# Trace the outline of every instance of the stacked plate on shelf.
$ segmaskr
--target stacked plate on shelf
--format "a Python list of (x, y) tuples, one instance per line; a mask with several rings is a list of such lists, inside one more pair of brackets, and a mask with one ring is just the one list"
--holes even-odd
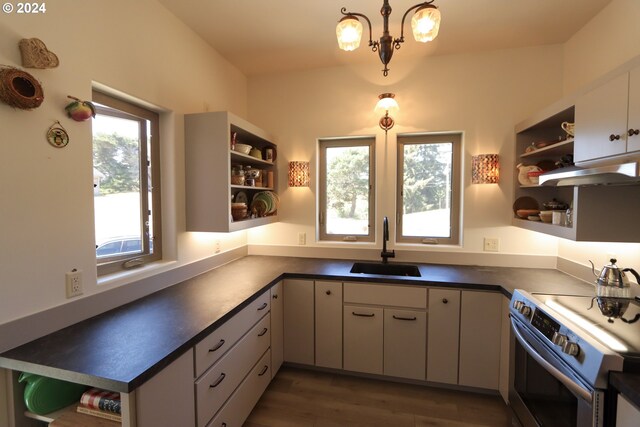
[(256, 215), (258, 217), (262, 217), (272, 215), (277, 212), (279, 202), (279, 198), (275, 192), (269, 191), (263, 191), (255, 194), (252, 199), (251, 206), (251, 213)]

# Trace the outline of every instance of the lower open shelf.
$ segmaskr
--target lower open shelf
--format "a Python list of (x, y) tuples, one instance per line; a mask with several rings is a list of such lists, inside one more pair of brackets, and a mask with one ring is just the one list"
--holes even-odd
[(122, 426), (120, 422), (114, 421), (76, 412), (77, 404), (73, 404), (60, 410), (49, 413), (50, 414), (41, 415), (28, 411), (24, 412), (25, 417), (48, 423), (50, 427), (117, 427)]

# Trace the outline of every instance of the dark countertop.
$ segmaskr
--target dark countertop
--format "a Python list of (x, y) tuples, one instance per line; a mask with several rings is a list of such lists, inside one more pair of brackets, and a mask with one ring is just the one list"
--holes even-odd
[(185, 281), (0, 354), (0, 367), (58, 378), (121, 392), (130, 392), (145, 382), (281, 279), (290, 278), (377, 282), (424, 286), (449, 286), (468, 289), (479, 289), (500, 291), (508, 297), (517, 288), (536, 292), (593, 295), (594, 289), (589, 284), (556, 270), (540, 269), (420, 264), (421, 278), (363, 275), (349, 273), (353, 261), (284, 257), (247, 256)]
[(632, 403), (636, 406), (640, 408), (640, 374), (632, 373), (614, 372), (610, 373), (609, 382), (614, 387)]

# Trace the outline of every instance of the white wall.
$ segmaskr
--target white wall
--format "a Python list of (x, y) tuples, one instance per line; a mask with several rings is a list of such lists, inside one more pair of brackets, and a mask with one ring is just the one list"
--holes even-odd
[[(637, 21), (640, 16), (640, 2), (636, 0), (613, 0), (606, 8), (579, 31), (564, 45), (564, 92), (568, 94), (596, 79), (640, 54), (640, 26)], [(615, 255), (621, 267), (633, 267), (640, 270), (640, 244), (592, 243), (582, 243), (559, 239), (558, 256), (588, 266), (588, 260), (592, 260), (598, 268), (609, 263), (609, 258)], [(624, 209), (624, 200), (620, 205)]]
[[(41, 107), (32, 111), (17, 110), (0, 102), (0, 125), (2, 148), (0, 159), (0, 324), (65, 303), (64, 273), (74, 268), (82, 269), (85, 296), (98, 293), (131, 281), (131, 277), (114, 280), (98, 285), (96, 281), (93, 216), (91, 124), (75, 122), (65, 116), (64, 107), (68, 103), (67, 94), (90, 100), (92, 82), (98, 82), (157, 106), (162, 112), (163, 217), (167, 259), (175, 261), (152, 271), (143, 270), (134, 275), (136, 279), (191, 263), (214, 254), (214, 239), (221, 239), (223, 250), (246, 245), (246, 234), (185, 233), (183, 114), (208, 110), (230, 110), (244, 116), (247, 111), (246, 78), (154, 0), (120, 0), (79, 2), (72, 0), (46, 2), (47, 13), (33, 16), (0, 13), (0, 64), (21, 67), (18, 43), (21, 38), (39, 37), (60, 58), (59, 68), (44, 70), (28, 69), (44, 86), (45, 100)], [(70, 134), (70, 145), (61, 149), (50, 146), (45, 139), (46, 130), (58, 119)]]
[[(289, 160), (310, 160), (315, 178), (317, 138), (350, 135), (377, 135), (377, 235), (381, 236), (381, 216), (395, 217), (396, 132), (464, 131), (464, 241), (461, 247), (396, 246), (396, 250), (421, 251), (404, 255), (428, 262), (473, 263), (479, 260), (488, 264), (513, 265), (514, 259), (503, 254), (523, 254), (555, 257), (558, 239), (511, 227), (514, 172), (514, 124), (562, 96), (562, 46), (552, 46), (425, 58), (413, 61), (405, 61), (400, 50), (393, 59), (389, 77), (382, 77), (377, 57), (372, 53), (370, 63), (361, 66), (330, 68), (253, 77), (249, 78), (249, 111), (251, 120), (260, 126), (269, 129), (279, 144), (278, 163), (283, 172)], [(325, 253), (321, 248), (345, 248), (339, 244), (315, 243), (316, 180), (312, 179), (311, 189), (287, 188), (286, 174), (281, 173), (279, 182), (281, 190), (280, 222), (248, 233), (252, 253), (275, 253), (314, 256)], [(499, 185), (470, 185), (470, 156), (482, 153), (500, 153), (501, 179)], [(395, 126), (389, 133), (387, 142), (377, 123), (379, 118), (373, 111), (378, 93), (394, 92), (400, 107)], [(500, 237), (501, 253), (497, 256), (482, 252), (483, 237)], [(308, 245), (304, 248), (296, 245), (298, 232), (306, 232)], [(341, 252), (331, 249), (332, 256), (361, 256), (361, 252)], [(350, 245), (359, 249), (382, 247), (379, 243)], [(526, 257), (527, 267), (536, 262), (533, 257)]]
[(637, 21), (640, 16), (640, 2), (636, 0), (614, 0), (564, 44), (564, 93), (569, 94), (619, 66), (636, 56), (640, 53), (640, 26)]

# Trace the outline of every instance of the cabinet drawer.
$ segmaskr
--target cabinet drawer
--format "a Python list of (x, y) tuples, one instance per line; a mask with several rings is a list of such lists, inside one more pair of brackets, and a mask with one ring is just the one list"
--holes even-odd
[(267, 351), (260, 361), (256, 364), (252, 370), (215, 417), (206, 427), (241, 427), (246, 419), (249, 415), (268, 385), (271, 378), (270, 351)]
[(427, 301), (427, 292), (426, 288), (418, 287), (407, 287), (399, 285), (378, 285), (355, 283), (344, 283), (344, 303), (353, 303), (379, 305), (426, 309)]
[(270, 293), (267, 291), (201, 341), (195, 347), (195, 377), (198, 377), (212, 365), (223, 355), (254, 325), (270, 310)]
[(270, 345), (270, 315), (267, 314), (228, 352), (209, 370), (196, 382), (196, 409), (198, 426), (204, 426), (218, 410), (241, 382), (257, 361), (267, 350)]

